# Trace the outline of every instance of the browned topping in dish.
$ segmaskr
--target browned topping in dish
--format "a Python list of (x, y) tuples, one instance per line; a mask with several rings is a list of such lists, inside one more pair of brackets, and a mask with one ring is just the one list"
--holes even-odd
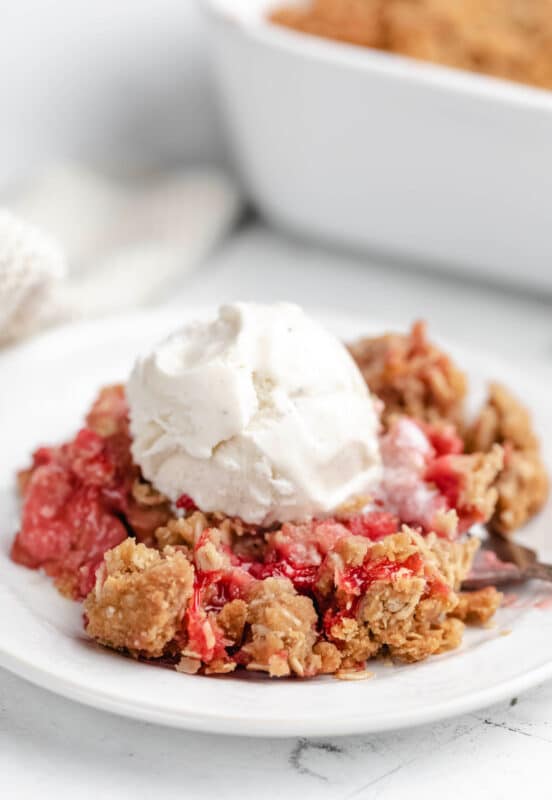
[(474, 72), (482, 73), (544, 88), (552, 88), (552, 0), (434, 0), (311, 0), (307, 5), (282, 7), (270, 16), (273, 22), (305, 33), (379, 49)]
[(270, 18), (275, 23), (307, 33), (330, 39), (338, 40), (368, 47), (379, 47), (382, 39), (381, 4), (380, 0), (313, 0), (313, 2), (294, 6), (284, 7), (273, 12)]

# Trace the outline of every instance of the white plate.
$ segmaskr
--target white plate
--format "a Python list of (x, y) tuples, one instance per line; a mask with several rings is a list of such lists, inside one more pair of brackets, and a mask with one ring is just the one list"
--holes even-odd
[[(415, 665), (387, 667), (375, 665), (376, 678), (362, 682), (341, 682), (331, 678), (275, 681), (257, 676), (198, 677), (144, 665), (98, 647), (83, 636), (79, 605), (60, 598), (44, 576), (13, 564), (8, 557), (9, 544), (17, 525), (17, 506), (13, 486), (15, 468), (25, 465), (34, 446), (63, 438), (75, 431), (99, 386), (125, 377), (136, 353), (191, 316), (189, 309), (179, 313), (157, 312), (86, 324), (51, 333), (0, 356), (0, 438), (2, 453), (0, 468), (0, 664), (40, 686), (95, 707), (146, 720), (194, 730), (251, 735), (331, 735), (378, 731), (426, 723), (472, 710), (514, 695), (552, 675), (552, 612), (545, 609), (552, 590), (536, 583), (519, 594), (517, 606), (499, 611), (494, 629), (469, 631), (461, 650)], [(510, 365), (455, 348), (461, 364), (468, 368), (475, 389), (481, 391), (482, 382), (489, 377), (499, 378), (518, 388), (535, 413), (547, 447), (548, 462), (552, 443), (552, 411), (536, 378), (521, 375)], [(550, 506), (526, 531), (526, 538), (552, 561)], [(373, 324), (330, 314), (319, 314), (341, 336), (352, 336), (375, 330)]]

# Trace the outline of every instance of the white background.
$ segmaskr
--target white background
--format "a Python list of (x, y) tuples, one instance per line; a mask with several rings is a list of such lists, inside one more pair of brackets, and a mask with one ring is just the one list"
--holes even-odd
[[(528, 788), (528, 780), (546, 796), (552, 752), (552, 688), (544, 687), (526, 694), (517, 701), (438, 725), (403, 733), (338, 740), (249, 740), (190, 734), (128, 721), (79, 706), (31, 686), (16, 677), (0, 671), (0, 796), (8, 798), (180, 798), (329, 798), (482, 798), (494, 800), (517, 797)], [(72, 157), (124, 165), (222, 158), (222, 140), (207, 87), (203, 46), (195, 0), (56, 0), (3, 1), (0, 16), (0, 187), (54, 159)], [(377, 308), (377, 316), (402, 327), (415, 316), (425, 316), (438, 332), (522, 362), (542, 376), (543, 391), (550, 391), (552, 372), (552, 338), (548, 300), (511, 294), (446, 278), (354, 260), (281, 240), (252, 223), (175, 297), (173, 302), (210, 302), (241, 297), (264, 300), (283, 298), (359, 311)]]
[(40, 166), (44, 161), (70, 157), (131, 166), (137, 164), (209, 159), (220, 156), (222, 139), (213, 115), (213, 104), (206, 88), (205, 50), (197, 0), (1, 0), (0, 13), (0, 186)]

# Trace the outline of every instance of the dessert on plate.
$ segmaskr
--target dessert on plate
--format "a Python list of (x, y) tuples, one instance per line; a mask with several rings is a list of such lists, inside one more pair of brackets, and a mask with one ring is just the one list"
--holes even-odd
[(466, 377), (448, 356), (428, 340), (423, 323), (416, 323), (408, 334), (387, 334), (345, 346), (296, 306), (239, 303), (221, 308), (215, 318), (185, 326), (138, 359), (126, 384), (102, 388), (76, 437), (61, 445), (40, 447), (18, 479), (22, 502), (21, 525), (11, 547), (15, 562), (47, 573), (63, 595), (83, 603), (84, 631), (103, 646), (186, 673), (219, 674), (245, 669), (276, 677), (332, 674), (347, 680), (367, 677), (366, 662), (377, 657), (412, 663), (460, 646), (464, 624), (487, 624), (498, 607), (502, 596), (492, 587), (465, 593), (461, 587), (480, 543), (472, 528), (483, 523), (508, 536), (543, 506), (548, 482), (529, 414), (504, 387), (492, 384), (486, 404), (473, 422), (465, 418)]

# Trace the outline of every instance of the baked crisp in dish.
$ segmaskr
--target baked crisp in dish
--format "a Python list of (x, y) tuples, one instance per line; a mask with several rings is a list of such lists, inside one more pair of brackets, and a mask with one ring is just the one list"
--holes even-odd
[(272, 22), (306, 33), (401, 54), (415, 58), (550, 89), (552, 84), (552, 0), (465, 0), (461, 3), (456, 0), (312, 0), (306, 5), (285, 5), (271, 14)]
[[(366, 661), (379, 657), (409, 663), (459, 647), (465, 625), (486, 625), (500, 604), (501, 594), (491, 587), (472, 593), (461, 591), (480, 541), (467, 533), (476, 522), (509, 532), (539, 508), (546, 494), (546, 477), (527, 412), (502, 388), (492, 385), (489, 401), (472, 427), (464, 425), (462, 407), (467, 381), (448, 356), (428, 341), (424, 327), (417, 323), (409, 335), (391, 334), (357, 343), (349, 347), (371, 389), (380, 399), (383, 421), (379, 437), (382, 473), (370, 496), (357, 497), (326, 515), (298, 520), (253, 522), (219, 511), (201, 510), (185, 492), (173, 503), (148, 481), (135, 461), (126, 392), (122, 385), (103, 388), (86, 419), (86, 425), (68, 444), (37, 449), (31, 467), (18, 475), (23, 501), (21, 527), (11, 548), (14, 561), (46, 572), (65, 596), (84, 601), (85, 632), (98, 642), (139, 659), (167, 665), (183, 673), (222, 674), (244, 669), (275, 677), (332, 674), (348, 680), (366, 676)], [(468, 451), (454, 424), (465, 434)], [(527, 464), (536, 465), (531, 478)]]

